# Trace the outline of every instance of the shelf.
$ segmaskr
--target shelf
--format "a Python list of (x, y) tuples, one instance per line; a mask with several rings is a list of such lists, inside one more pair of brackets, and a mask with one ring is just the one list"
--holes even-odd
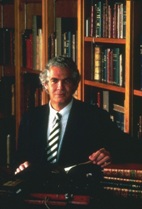
[(7, 76), (5, 77), (11, 76), (15, 76), (15, 67), (13, 66), (0, 66), (1, 76)]
[(39, 70), (36, 70), (24, 68), (22, 68), (21, 71), (22, 74), (30, 73), (31, 74), (38, 74), (42, 71)]
[(23, 0), (23, 2), (28, 3), (41, 3), (42, 0)]
[(134, 95), (137, 96), (141, 96), (142, 98), (142, 90), (134, 90)]
[(87, 42), (100, 43), (104, 43), (109, 44), (107, 43), (112, 44), (124, 44), (122, 45), (126, 44), (126, 40), (125, 39), (121, 39), (109, 38), (102, 38), (88, 37), (84, 37), (84, 41)]
[(104, 89), (117, 92), (124, 93), (125, 93), (125, 88), (121, 87), (108, 84), (98, 82), (87, 80), (86, 81), (85, 79), (84, 84), (90, 86)]

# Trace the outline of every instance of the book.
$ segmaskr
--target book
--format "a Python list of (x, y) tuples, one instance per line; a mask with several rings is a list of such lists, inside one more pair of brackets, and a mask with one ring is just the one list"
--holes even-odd
[(76, 61), (76, 34), (72, 34), (72, 58), (75, 63)]
[(86, 17), (85, 24), (85, 36), (88, 37), (90, 36), (90, 17), (88, 17), (87, 19)]
[(73, 32), (69, 31), (67, 33), (66, 48), (66, 54), (67, 52), (66, 56), (68, 57), (72, 57), (72, 33)]
[[(22, 65), (23, 67), (27, 67), (27, 51), (28, 53), (27, 46), (28, 46), (27, 41), (28, 40), (30, 39), (30, 36), (32, 36), (32, 30), (30, 29), (25, 29), (23, 33), (22, 34)], [(33, 54), (32, 51), (31, 53)]]
[(43, 60), (42, 62), (43, 58), (42, 60), (43, 56), (43, 42), (42, 33), (42, 29), (38, 29), (39, 45), (38, 49), (39, 47), (39, 70), (42, 71), (43, 69)]
[(135, 184), (135, 183), (140, 185), (140, 187), (142, 183), (142, 179), (134, 179), (128, 178), (118, 177), (108, 176), (104, 176), (104, 180), (107, 181), (114, 181), (119, 183), (120, 182), (127, 182), (130, 183), (128, 182), (133, 183)]
[(114, 120), (116, 123), (119, 129), (120, 128), (123, 132), (124, 130), (124, 126), (125, 128), (124, 121), (124, 106), (116, 104), (113, 104), (113, 112)]
[(92, 37), (96, 35), (95, 34), (96, 22), (95, 23), (96, 19), (96, 2), (95, 4), (94, 0), (91, 1), (91, 5), (90, 20), (90, 25), (87, 26), (90, 26), (90, 35), (89, 33), (89, 29), (88, 31), (88, 35)]
[(13, 56), (14, 52), (14, 29), (12, 28), (0, 28), (0, 38), (1, 36), (0, 41), (0, 65), (9, 66), (13, 66), (14, 64), (14, 54)]
[(56, 49), (57, 47), (56, 54), (57, 52), (56, 56), (62, 55), (62, 18), (58, 17), (56, 19), (55, 29), (56, 27), (56, 38), (55, 38), (57, 42), (57, 44)]
[(138, 128), (138, 139), (140, 139), (141, 141), (142, 137), (142, 115), (139, 115)]
[(32, 61), (33, 63), (32, 54), (33, 56), (32, 49), (32, 39), (33, 37), (31, 33), (29, 36), (30, 37), (26, 39), (26, 68), (31, 69), (32, 69), (33, 65), (33, 64)]
[(105, 90), (103, 92), (103, 109), (109, 112), (109, 91)]
[(101, 46), (97, 46), (97, 44), (94, 48), (94, 80), (99, 81), (101, 81), (101, 68), (102, 56), (101, 55), (102, 51)]
[(121, 167), (115, 167), (117, 168), (113, 167), (112, 168), (110, 167), (111, 168), (107, 167), (109, 168), (104, 168), (103, 171), (104, 176), (118, 177), (132, 179), (136, 179), (141, 180), (142, 178), (142, 168), (126, 168), (119, 166)]
[(102, 29), (103, 33), (102, 31), (102, 37), (107, 37), (108, 35), (108, 3), (107, 2), (103, 2), (102, 11), (102, 18), (103, 16), (102, 23)]
[[(72, 56), (72, 35), (75, 34), (76, 34), (76, 28), (77, 22), (76, 18), (72, 18), (68, 17), (69, 18), (61, 17), (56, 17), (55, 22), (55, 36), (56, 50), (55, 48), (56, 55)], [(75, 49), (76, 47), (76, 45), (74, 45)], [(76, 42), (74, 43), (76, 44)]]
[(142, 34), (140, 37), (139, 49), (139, 53), (140, 67), (140, 72), (139, 76), (140, 80), (139, 79), (140, 85), (140, 90), (142, 90)]
[(104, 187), (108, 187), (123, 188), (135, 190), (142, 190), (142, 180), (137, 180), (124, 178), (120, 178), (108, 177), (104, 176), (104, 178), (101, 182), (101, 183)]
[(105, 83), (107, 82), (107, 49), (106, 48), (102, 50), (102, 68), (101, 77), (101, 81)]
[(104, 185), (104, 190), (110, 191), (114, 193), (112, 194), (116, 194), (115, 195), (127, 198), (133, 198), (137, 199), (140, 198), (141, 200), (142, 196), (142, 190), (136, 190), (125, 188), (121, 187), (123, 188), (119, 187), (115, 187), (111, 186), (113, 187), (105, 186)]
[(33, 41), (33, 45), (31, 46), (33, 46), (32, 50), (33, 56), (32, 55), (33, 59), (33, 69), (38, 70), (39, 70), (39, 65), (38, 61), (39, 61), (37, 57), (38, 55), (39, 57), (38, 51), (39, 43), (39, 39), (38, 34), (39, 36), (38, 32), (39, 34), (39, 29), (42, 29), (42, 19), (40, 15), (33, 15), (32, 26)]
[(0, 183), (0, 194), (1, 198), (3, 196), (11, 197), (12, 196), (16, 196), (14, 195), (18, 196), (22, 194), (23, 192), (24, 185), (24, 181), (22, 179), (7, 178), (9, 179), (3, 179)]
[(68, 197), (66, 194), (46, 193), (31, 193), (26, 197), (27, 198), (23, 201), (29, 204), (40, 205), (45, 205), (46, 203), (46, 198), (47, 200), (47, 204), (49, 205), (60, 206), (77, 205), (85, 205), (83, 206), (89, 205), (91, 201), (91, 197), (88, 195), (73, 195), (73, 196), (68, 194)]
[(96, 37), (102, 37), (102, 2), (100, 1), (98, 1), (96, 7)]

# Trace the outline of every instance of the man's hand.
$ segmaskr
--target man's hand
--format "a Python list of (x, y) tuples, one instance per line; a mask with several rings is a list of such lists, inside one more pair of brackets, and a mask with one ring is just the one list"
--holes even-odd
[(93, 153), (89, 156), (90, 161), (91, 160), (93, 164), (95, 164), (99, 165), (103, 168), (110, 164), (111, 163), (111, 159), (110, 154), (105, 148), (102, 148), (97, 151)]
[(18, 168), (16, 168), (15, 175), (19, 173), (29, 167), (30, 163), (27, 161), (23, 162), (25, 163), (20, 164)]

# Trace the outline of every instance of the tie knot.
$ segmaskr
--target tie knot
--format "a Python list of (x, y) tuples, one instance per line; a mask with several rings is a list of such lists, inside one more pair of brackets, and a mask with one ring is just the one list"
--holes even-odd
[(56, 120), (59, 120), (60, 122), (61, 118), (61, 114), (57, 112), (56, 115)]

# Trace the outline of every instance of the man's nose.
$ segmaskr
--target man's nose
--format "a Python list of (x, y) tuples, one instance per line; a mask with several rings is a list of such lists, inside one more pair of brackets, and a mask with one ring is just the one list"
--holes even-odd
[(63, 81), (58, 81), (57, 87), (58, 89), (62, 89), (64, 86)]

